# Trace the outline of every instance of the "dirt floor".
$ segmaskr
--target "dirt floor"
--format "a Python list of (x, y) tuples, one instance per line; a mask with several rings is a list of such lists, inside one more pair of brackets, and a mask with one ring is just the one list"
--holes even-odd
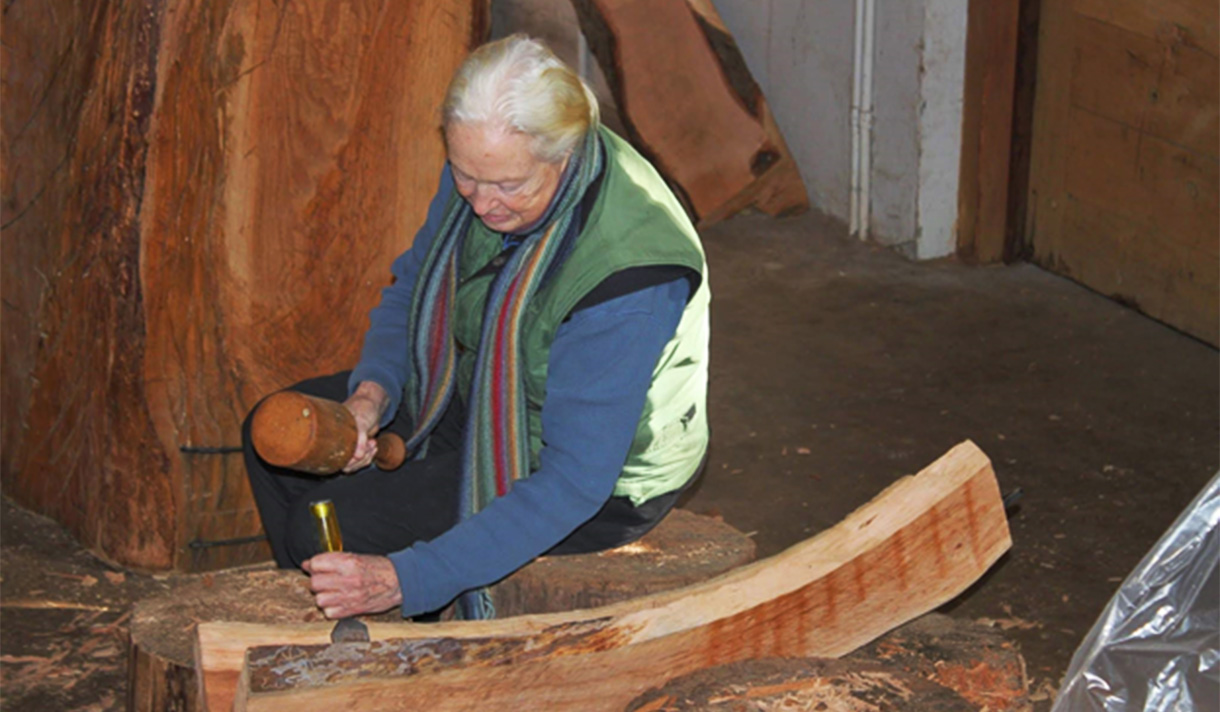
[[(948, 262), (915, 264), (886, 249), (850, 240), (839, 225), (812, 215), (780, 221), (753, 215), (719, 225), (705, 234), (713, 288), (713, 360), (710, 404), (714, 442), (707, 475), (686, 506), (698, 512), (715, 512), (754, 537), (764, 557), (834, 524), (900, 476), (917, 471), (960, 440), (971, 438), (992, 457), (1003, 491), (1023, 490), (1024, 497), (1011, 519), (1015, 547), (985, 579), (944, 610), (953, 616), (990, 620), (1019, 644), (1025, 656), (1037, 709), (1046, 710), (1073, 651), (1119, 583), (1220, 465), (1220, 358), (1215, 350), (1062, 278), (1028, 265), (974, 268)], [(55, 524), (5, 502), (0, 525), (0, 705), (5, 711), (122, 710), (125, 697), (125, 625), (130, 602), (169, 588), (174, 578), (135, 575), (108, 566), (82, 551)]]

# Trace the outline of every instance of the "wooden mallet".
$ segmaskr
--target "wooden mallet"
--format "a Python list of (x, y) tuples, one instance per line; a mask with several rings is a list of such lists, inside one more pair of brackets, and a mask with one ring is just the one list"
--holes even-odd
[[(252, 443), (259, 456), (270, 464), (316, 475), (328, 475), (339, 471), (351, 460), (358, 438), (357, 425), (351, 412), (341, 403), (292, 391), (283, 391), (265, 398), (256, 409), (251, 424)], [(381, 470), (391, 470), (400, 466), (406, 457), (406, 447), (401, 437), (394, 433), (382, 432), (376, 436), (377, 450), (374, 462)]]

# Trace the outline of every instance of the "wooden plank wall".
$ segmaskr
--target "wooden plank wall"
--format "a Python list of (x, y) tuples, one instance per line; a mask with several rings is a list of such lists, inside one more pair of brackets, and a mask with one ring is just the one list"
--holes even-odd
[(1043, 3), (1026, 237), (1035, 261), (1216, 346), (1220, 340), (1220, 122), (1218, 38), (1220, 7), (1214, 0), (1073, 0)]
[(199, 569), (233, 565), (267, 555), (261, 544), (199, 547), (198, 543), (255, 536), (261, 530), (239, 455), (226, 452), (240, 442), (240, 420), (260, 396), (297, 380), (350, 367), (391, 262), (409, 244), (435, 188), (443, 156), (437, 109), (452, 71), (488, 28), (488, 0), (444, 0), (263, 3), (257, 0), (47, 0), (6, 4), (3, 25), (3, 277), (4, 324), (2, 472), (5, 494), (58, 520), (100, 555), (131, 567)]
[(1006, 241), (1011, 145), (1013, 137), (1015, 85), (1017, 71), (1020, 0), (971, 0), (968, 11), (967, 50), (963, 100), (962, 141), (958, 205), (957, 256), (967, 262), (988, 263), (1007, 258)]

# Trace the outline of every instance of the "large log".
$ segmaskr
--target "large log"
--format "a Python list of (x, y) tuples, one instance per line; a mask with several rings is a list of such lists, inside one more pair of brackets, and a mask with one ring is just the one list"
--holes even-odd
[[(300, 571), (271, 569), (262, 567), (189, 577), (165, 594), (138, 602), (132, 612), (130, 630), (128, 712), (154, 712), (171, 709), (193, 712), (201, 708), (194, 659), (194, 626), (205, 621), (240, 621), (250, 623), (314, 622), (325, 620), (308, 589), (308, 579)], [(706, 580), (753, 560), (754, 542), (720, 520), (675, 509), (656, 528), (634, 543), (608, 551), (582, 555), (542, 557), (496, 585), (492, 591), (498, 614), (503, 617), (531, 613), (564, 611), (611, 603)], [(365, 620), (377, 622), (401, 620), (397, 609)]]
[(489, 0), (352, 1), (168, 0), (46, 0), (5, 4), (4, 16), (2, 234), (3, 349), (2, 474), (5, 494), (67, 526), (84, 544), (108, 559), (141, 569), (209, 569), (267, 557), (238, 452), (240, 421), (257, 398), (310, 375), (350, 367), (380, 283), (422, 219), (444, 157), (436, 110), (451, 72), (485, 31)]
[(607, 79), (632, 142), (650, 157), (676, 190), (701, 228), (751, 206), (772, 215), (800, 212), (809, 207), (808, 197), (797, 167), (772, 116), (770, 108), (729, 31), (709, 0), (658, 2), (651, 0), (573, 0), (582, 30)]
[(618, 710), (646, 689), (701, 668), (766, 656), (838, 657), (956, 596), (982, 575), (1011, 545), (999, 490), (988, 458), (968, 441), (956, 447), (918, 475), (901, 479), (835, 527), (778, 555), (698, 585), (596, 609), (483, 622), (373, 626), (370, 644), (326, 645), (329, 625), (265, 626), (217, 623), (198, 626), (198, 660), (206, 693), (229, 686), (240, 669), (235, 709), (261, 710), (402, 709), (452, 710), (526, 705), (534, 709)]

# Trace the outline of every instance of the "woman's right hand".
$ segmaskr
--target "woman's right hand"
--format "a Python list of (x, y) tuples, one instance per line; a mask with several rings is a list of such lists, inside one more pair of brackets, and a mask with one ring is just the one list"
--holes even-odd
[(377, 444), (374, 438), (379, 430), (381, 419), (389, 403), (389, 397), (380, 385), (372, 381), (363, 381), (343, 404), (354, 416), (357, 428), (357, 443), (352, 457), (342, 470), (345, 473), (351, 473), (362, 469), (371, 464), (377, 452)]

